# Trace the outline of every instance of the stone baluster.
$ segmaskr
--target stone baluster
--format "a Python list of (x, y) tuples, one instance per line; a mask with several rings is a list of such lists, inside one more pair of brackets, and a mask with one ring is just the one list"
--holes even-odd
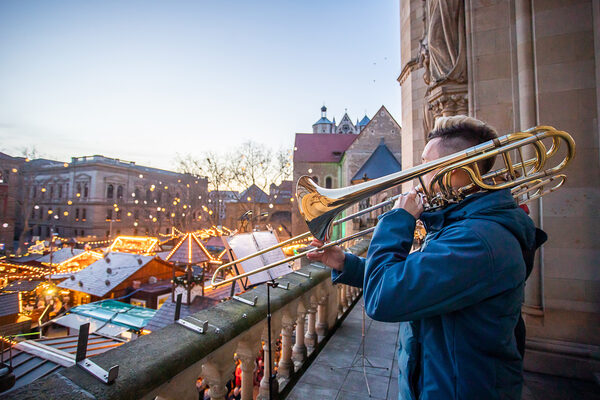
[(352, 304), (353, 300), (352, 288), (351, 286), (347, 286), (347, 291), (346, 289), (347, 297), (347, 304), (349, 308)]
[(337, 290), (338, 306), (338, 318), (340, 318), (343, 314), (344, 310), (344, 306), (342, 301), (343, 285), (339, 284), (336, 285)]
[(305, 343), (305, 335), (304, 330), (305, 326), (306, 312), (298, 312), (296, 324), (296, 341), (293, 347), (292, 352), (292, 359), (300, 365), (306, 360), (307, 353), (307, 349)]
[(241, 400), (253, 400), (253, 393), (254, 389), (253, 385), (255, 365), (256, 359), (256, 355), (244, 354), (238, 353), (238, 357), (241, 362), (242, 378), (241, 376)]
[(327, 307), (329, 294), (327, 294), (322, 297), (318, 303), (317, 314), (316, 331), (319, 336), (325, 336), (329, 328), (327, 320), (327, 315), (328, 311)]
[(308, 324), (307, 331), (305, 337), (305, 342), (306, 346), (313, 348), (315, 347), (317, 343), (316, 324), (316, 311), (313, 305), (311, 305), (307, 311), (308, 318)]
[(229, 376), (230, 374), (225, 373), (215, 364), (211, 362), (202, 365), (202, 375), (203, 379), (205, 379), (209, 386), (209, 394), (211, 400), (225, 400), (227, 395), (227, 389), (226, 384), (230, 377)]
[(281, 356), (278, 365), (277, 375), (288, 379), (293, 373), (294, 371), (294, 364), (291, 357), (292, 355), (292, 334), (294, 327), (293, 321), (284, 321), (282, 325), (281, 335), (282, 337), (282, 343)]
[(347, 300), (346, 295), (347, 287), (345, 284), (341, 284), (340, 302), (342, 310), (345, 312), (347, 309)]
[[(272, 370), (272, 366), (269, 362), (269, 351), (268, 340), (266, 340), (263, 346), (264, 356), (263, 363), (264, 361), (264, 372), (263, 377), (260, 382), (259, 393), (257, 400), (269, 400), (269, 379)], [(278, 392), (278, 383), (277, 379), (273, 379), (273, 390), (276, 395)], [(273, 338), (272, 343), (272, 348), (275, 349), (276, 347), (276, 339)]]

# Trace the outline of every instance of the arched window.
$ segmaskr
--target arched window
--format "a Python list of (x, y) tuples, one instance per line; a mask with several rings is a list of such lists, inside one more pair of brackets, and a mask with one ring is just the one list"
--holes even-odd
[(88, 198), (89, 192), (88, 184), (86, 184), (88, 183), (84, 184), (84, 191), (83, 196), (84, 198)]
[(82, 191), (82, 188), (81, 183), (77, 183), (77, 194), (81, 195)]
[(318, 180), (319, 181), (317, 176), (313, 176), (312, 179), (316, 184), (318, 184)]
[(123, 186), (119, 185), (117, 189), (117, 197), (118, 199), (122, 199), (123, 197)]
[(111, 184), (109, 184), (107, 188), (107, 195), (105, 196), (109, 199), (112, 199), (114, 196), (114, 186)]
[(325, 183), (325, 187), (328, 188), (332, 188), (332, 178), (328, 176), (327, 178), (326, 176)]
[(134, 190), (135, 198), (138, 199), (140, 198), (140, 190), (141, 189), (137, 188)]
[(146, 192), (146, 200), (149, 201), (151, 200), (152, 192), (149, 188)]

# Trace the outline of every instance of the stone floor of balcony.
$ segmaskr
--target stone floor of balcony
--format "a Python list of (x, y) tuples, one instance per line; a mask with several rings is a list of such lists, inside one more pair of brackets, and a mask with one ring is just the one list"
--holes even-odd
[[(369, 397), (362, 366), (361, 332), (362, 328), (362, 299), (357, 304), (290, 392), (286, 399), (290, 400), (303, 399), (364, 399)], [(372, 399), (398, 399), (398, 387), (397, 344), (399, 324), (382, 323), (366, 317), (365, 322), (366, 337), (365, 342), (365, 354), (369, 362), (378, 368), (366, 367), (366, 377), (370, 386)], [(544, 400), (565, 399), (600, 400), (600, 388), (596, 383), (528, 372), (524, 372), (525, 377), (522, 400)]]

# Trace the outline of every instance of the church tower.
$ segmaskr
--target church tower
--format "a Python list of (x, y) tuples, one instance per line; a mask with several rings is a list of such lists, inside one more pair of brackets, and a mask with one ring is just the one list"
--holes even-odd
[(327, 117), (327, 109), (324, 104), (321, 109), (321, 117), (313, 126), (313, 133), (325, 134), (326, 133), (334, 133), (334, 124)]

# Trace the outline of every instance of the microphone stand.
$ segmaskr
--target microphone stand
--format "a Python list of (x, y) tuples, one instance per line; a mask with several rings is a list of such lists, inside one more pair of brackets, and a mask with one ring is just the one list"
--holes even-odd
[[(330, 367), (331, 370), (338, 369), (352, 369), (357, 367), (361, 367), (363, 371), (363, 375), (365, 380), (369, 396), (371, 398), (371, 392), (369, 384), (367, 377), (366, 368), (367, 366), (371, 368), (379, 369), (383, 369), (387, 370), (387, 367), (383, 367), (375, 366), (367, 357), (365, 353), (366, 331), (365, 327), (366, 317), (364, 303), (364, 298), (363, 296), (362, 313), (362, 318), (361, 341), (361, 353), (359, 357), (353, 361), (350, 366), (342, 367)], [(365, 362), (368, 364), (366, 366)]]
[(271, 287), (275, 288), (280, 284), (273, 279), (270, 281), (266, 282), (267, 288), (267, 317), (268, 339), (268, 344), (269, 358), (268, 356), (269, 374), (268, 380), (269, 388), (269, 400), (273, 400), (273, 396), (275, 377), (275, 373), (273, 372), (272, 355), (272, 349), (271, 326), (271, 319), (270, 296), (270, 289)]

